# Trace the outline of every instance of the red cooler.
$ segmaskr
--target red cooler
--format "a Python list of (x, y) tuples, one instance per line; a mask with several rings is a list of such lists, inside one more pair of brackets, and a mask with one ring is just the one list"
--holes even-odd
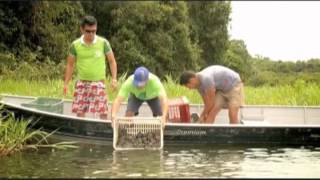
[(168, 102), (169, 107), (168, 112), (168, 122), (175, 123), (190, 123), (191, 121), (190, 110), (189, 103), (188, 99), (184, 96), (181, 97), (173, 99), (169, 99)]

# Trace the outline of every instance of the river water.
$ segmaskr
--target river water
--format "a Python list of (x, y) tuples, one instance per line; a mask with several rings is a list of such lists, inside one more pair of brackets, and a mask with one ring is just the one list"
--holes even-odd
[(0, 157), (0, 179), (3, 178), (193, 178), (197, 177), (206, 178), (320, 178), (320, 147), (306, 146), (280, 146), (234, 145), (212, 145), (208, 146), (202, 145), (166, 146), (161, 150), (144, 150), (114, 151), (111, 145), (80, 144), (78, 149), (57, 150), (49, 149), (41, 149), (38, 151), (25, 151), (6, 157)]

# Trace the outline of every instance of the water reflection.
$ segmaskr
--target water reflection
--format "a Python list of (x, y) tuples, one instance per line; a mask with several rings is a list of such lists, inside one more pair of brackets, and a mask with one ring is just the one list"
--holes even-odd
[(284, 177), (288, 178), (305, 177), (319, 178), (320, 174), (316, 171), (320, 168), (320, 147), (263, 147), (227, 145), (203, 146), (196, 145), (182, 146), (165, 146), (163, 150), (146, 150), (114, 151), (112, 146), (107, 146), (83, 144), (79, 149), (52, 151), (51, 149), (34, 152), (26, 152), (20, 153), (7, 157), (0, 158), (0, 177), (15, 178), (122, 178), (155, 178), (194, 177), (227, 177), (231, 178), (256, 177)]
[(305, 178), (309, 178), (320, 177), (316, 170), (320, 167), (319, 164), (320, 152), (318, 148), (308, 147), (300, 147), (296, 148), (288, 148), (266, 149), (248, 149), (245, 154), (246, 154), (246, 158), (241, 163), (242, 171), (237, 173), (234, 177), (249, 177), (258, 175), (264, 177), (275, 177), (298, 178), (296, 177)]

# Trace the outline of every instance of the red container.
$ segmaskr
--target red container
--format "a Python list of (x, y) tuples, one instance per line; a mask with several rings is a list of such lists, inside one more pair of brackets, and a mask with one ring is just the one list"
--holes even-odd
[(168, 110), (168, 121), (174, 123), (190, 123), (191, 121), (190, 110), (189, 103), (186, 97), (184, 96), (181, 97), (173, 99), (169, 99), (168, 102), (169, 107)]

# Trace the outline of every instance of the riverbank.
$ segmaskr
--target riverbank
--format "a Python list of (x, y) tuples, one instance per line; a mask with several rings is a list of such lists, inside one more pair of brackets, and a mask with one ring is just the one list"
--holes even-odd
[[(294, 84), (290, 85), (274, 86), (266, 86), (256, 87), (244, 86), (245, 98), (245, 104), (250, 105), (295, 105), (316, 106), (320, 104), (320, 85), (313, 83), (308, 83), (308, 84), (301, 80), (297, 80)], [(0, 93), (28, 96), (41, 96), (62, 98), (63, 86), (63, 81), (61, 80), (35, 81), (23, 80), (1, 79)], [(163, 82), (169, 98), (173, 98), (181, 96), (185, 96), (189, 99), (190, 103), (202, 103), (202, 100), (197, 91), (191, 90), (179, 85), (168, 76), (167, 81)], [(109, 85), (107, 87), (108, 97), (109, 101), (113, 101), (118, 91), (112, 91)], [(66, 98), (72, 99), (74, 82), (69, 82), (69, 91)], [(121, 77), (119, 79), (119, 88), (124, 79), (125, 78)], [(108, 78), (106, 82), (110, 82)]]

